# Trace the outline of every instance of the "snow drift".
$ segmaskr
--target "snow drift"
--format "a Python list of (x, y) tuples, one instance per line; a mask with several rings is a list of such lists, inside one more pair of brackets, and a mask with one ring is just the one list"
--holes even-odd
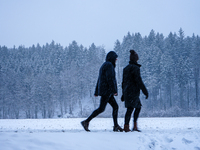
[[(139, 118), (138, 123), (139, 127), (142, 131), (141, 133), (137, 132), (131, 132), (127, 133), (115, 132), (112, 131), (113, 123), (111, 118), (96, 118), (91, 121), (89, 128), (91, 132), (84, 131), (80, 123), (84, 118), (53, 119), (24, 119), (12, 120), (10, 119), (0, 120), (0, 150), (57, 150), (55, 149), (64, 150), (75, 150), (79, 149), (84, 150), (103, 150), (147, 150), (151, 149), (160, 150), (167, 150), (171, 149), (184, 150), (200, 150), (200, 118), (196, 117), (185, 117), (183, 118)], [(125, 119), (119, 118), (119, 122), (122, 127)], [(132, 124), (129, 125), (132, 127)]]

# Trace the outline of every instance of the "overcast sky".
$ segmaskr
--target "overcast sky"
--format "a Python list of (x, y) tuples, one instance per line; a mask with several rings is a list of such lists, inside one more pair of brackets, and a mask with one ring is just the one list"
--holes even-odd
[(0, 46), (4, 45), (10, 48), (21, 45), (28, 47), (38, 43), (42, 45), (49, 43), (53, 40), (65, 47), (74, 40), (80, 45), (81, 44), (85, 47), (89, 47), (93, 42), (96, 46), (100, 46), (104, 45), (106, 50), (112, 50), (117, 39), (121, 42), (123, 38), (128, 32), (133, 33), (140, 32), (142, 36), (149, 35), (152, 28), (156, 32), (162, 33), (166, 37), (170, 32), (177, 33), (180, 28), (182, 28), (186, 36), (192, 36), (193, 32), (196, 35), (200, 35), (200, 0), (0, 0)]

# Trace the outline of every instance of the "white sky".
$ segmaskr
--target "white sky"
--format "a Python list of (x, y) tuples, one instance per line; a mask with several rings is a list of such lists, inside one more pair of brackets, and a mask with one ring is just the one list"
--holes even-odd
[(123, 38), (128, 32), (133, 33), (140, 32), (142, 36), (149, 35), (152, 28), (156, 32), (163, 33), (165, 37), (171, 32), (178, 32), (179, 29), (182, 28), (186, 36), (192, 36), (193, 32), (196, 35), (200, 35), (200, 0), (0, 0), (0, 46), (4, 45), (10, 48), (14, 46), (25, 45), (23, 46), (28, 47), (38, 43), (42, 45), (49, 43), (53, 40), (65, 47), (74, 40), (80, 45), (81, 44), (85, 47), (89, 47), (93, 42), (96, 46), (100, 46), (104, 45), (106, 50), (112, 50), (117, 39), (121, 42)]

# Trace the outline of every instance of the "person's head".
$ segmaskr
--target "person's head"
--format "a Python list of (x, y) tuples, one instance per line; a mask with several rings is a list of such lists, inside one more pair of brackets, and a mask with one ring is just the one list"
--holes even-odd
[(130, 50), (130, 61), (137, 62), (139, 59), (138, 55), (134, 50)]
[(107, 55), (106, 57), (106, 61), (112, 62), (111, 63), (115, 66), (113, 67), (117, 66), (115, 64), (118, 56), (114, 51), (110, 51)]

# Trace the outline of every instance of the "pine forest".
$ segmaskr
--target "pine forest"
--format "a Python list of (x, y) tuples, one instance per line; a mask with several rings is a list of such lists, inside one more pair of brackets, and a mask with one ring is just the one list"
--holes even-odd
[[(94, 97), (94, 92), (98, 76), (99, 69), (105, 59), (107, 53), (103, 46), (96, 46), (94, 42), (88, 48), (74, 41), (65, 47), (53, 41), (42, 46), (38, 44), (27, 48), (23, 46), (8, 48), (5, 46), (0, 46), (0, 119), (39, 118), (76, 117), (87, 117), (94, 109), (98, 107), (100, 97)], [(134, 49), (138, 53), (139, 57), (138, 63), (141, 64), (141, 74), (143, 81), (147, 88), (149, 93), (149, 97), (147, 101), (141, 91), (141, 97), (142, 107), (140, 117), (165, 117), (188, 116), (200, 116), (200, 37), (194, 34), (190, 37), (184, 35), (184, 31), (180, 28), (177, 33), (170, 33), (165, 37), (161, 34), (151, 30), (148, 36), (143, 36), (139, 33), (128, 33), (123, 37), (122, 41), (116, 40), (112, 50), (118, 54), (118, 58), (115, 70), (118, 84), (118, 96), (115, 97), (119, 106), (119, 117), (124, 117), (125, 113), (124, 103), (120, 100), (122, 92), (121, 87), (123, 69), (129, 62), (129, 54), (130, 49)], [(112, 113), (109, 104), (104, 112), (98, 117), (111, 117)]]

